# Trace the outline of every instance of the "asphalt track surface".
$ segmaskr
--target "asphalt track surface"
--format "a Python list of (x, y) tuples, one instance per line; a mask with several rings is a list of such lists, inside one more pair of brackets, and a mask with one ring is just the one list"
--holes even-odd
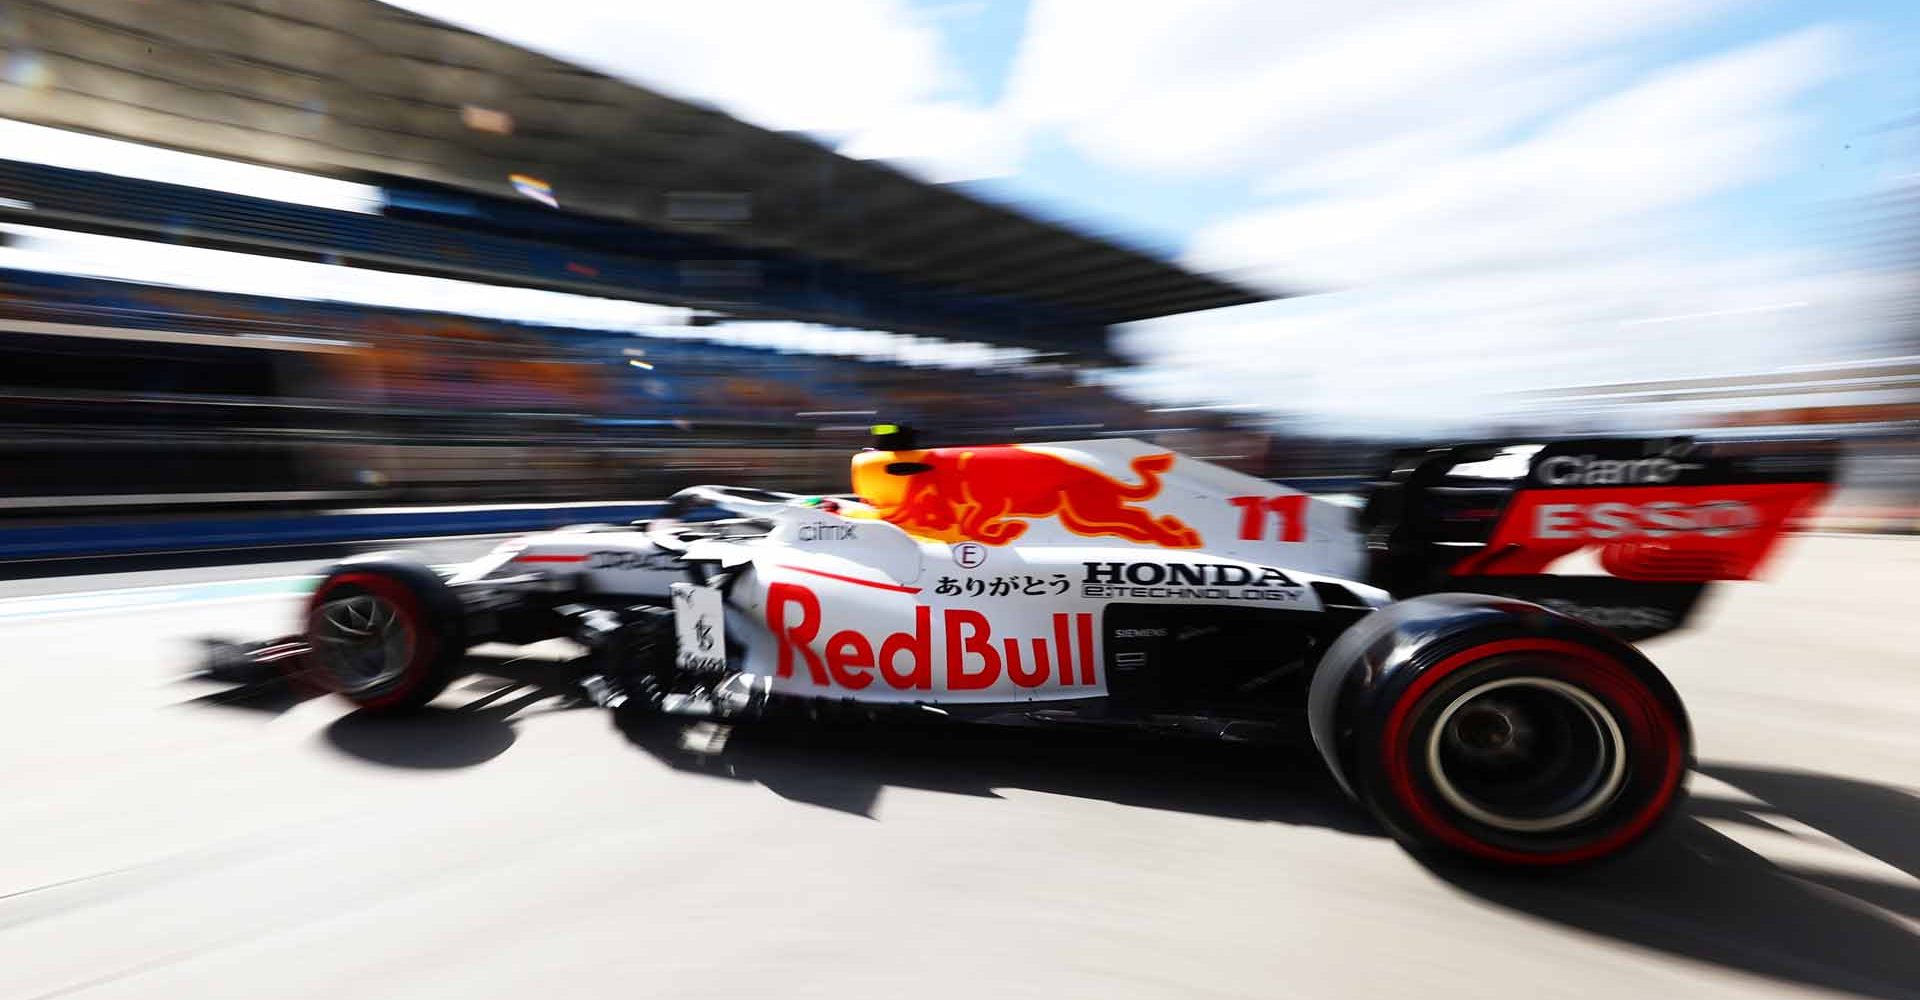
[[(425, 717), (402, 722), (364, 718), (332, 698), (240, 697), (184, 675), (201, 635), (261, 636), (287, 628), (311, 561), (72, 575), (0, 584), (0, 997), (1189, 997), (1920, 997), (1920, 539), (1797, 538), (1770, 583), (1723, 586), (1693, 631), (1648, 644), (1692, 707), (1701, 762), (1687, 814), (1632, 858), (1563, 878), (1518, 878), (1419, 864), (1345, 803), (1307, 754), (1146, 741), (947, 732), (797, 734), (629, 720), (568, 704), (550, 665), (494, 658)], [(486, 547), (471, 540), (422, 545), (439, 562)]]

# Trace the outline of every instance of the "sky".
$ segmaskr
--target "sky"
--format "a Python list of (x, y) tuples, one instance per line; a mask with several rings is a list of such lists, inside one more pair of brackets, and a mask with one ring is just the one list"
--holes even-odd
[[(1135, 324), (1117, 331), (1117, 346), (1140, 364), (1113, 381), (1148, 401), (1262, 406), (1325, 429), (1390, 433), (1468, 430), (1530, 411), (1546, 387), (1756, 371), (1888, 353), (1887, 301), (1899, 280), (1856, 251), (1861, 199), (1920, 171), (1920, 128), (1888, 129), (1920, 106), (1920, 4), (1905, 0), (1127, 0), (545, 0), (401, 0), (400, 5), (716, 107), (765, 127), (806, 132), (851, 157), (886, 159), (909, 171), (1289, 298)], [(357, 203), (366, 192), (320, 187), (297, 195)]]
[(1920, 107), (1920, 5), (1898, 0), (1554, 0), (1190, 0), (1162, 3), (1085, 0), (709, 0), (700, 4), (580, 0), (404, 0), (403, 5), (711, 105), (767, 127), (806, 131), (851, 156), (872, 158), (1276, 292), (1315, 294), (1137, 324), (1118, 331), (1119, 346), (1143, 364), (1119, 382), (1150, 399), (1265, 405), (1328, 427), (1391, 432), (1469, 427), (1525, 411), (1521, 391), (1620, 380), (1734, 373), (1886, 353), (1885, 300), (1896, 277), (1875, 271), (1850, 248), (1848, 206), (1919, 166), (1887, 126)]

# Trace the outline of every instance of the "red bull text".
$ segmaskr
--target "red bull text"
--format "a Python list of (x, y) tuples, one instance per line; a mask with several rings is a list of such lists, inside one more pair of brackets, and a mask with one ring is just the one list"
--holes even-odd
[[(860, 691), (878, 683), (897, 690), (935, 690), (954, 692), (986, 690), (1005, 680), (1020, 688), (1094, 686), (1098, 675), (1094, 657), (1093, 615), (1085, 613), (1055, 613), (1050, 617), (1051, 634), (1033, 637), (994, 637), (990, 620), (979, 611), (950, 607), (939, 612), (939, 640), (934, 636), (934, 609), (922, 604), (914, 605), (912, 629), (874, 637), (853, 629), (836, 631), (822, 640), (821, 602), (811, 588), (794, 583), (773, 583), (767, 595), (767, 624), (778, 646), (776, 677), (791, 678), (803, 671), (815, 686)], [(936, 662), (945, 668), (936, 677)]]

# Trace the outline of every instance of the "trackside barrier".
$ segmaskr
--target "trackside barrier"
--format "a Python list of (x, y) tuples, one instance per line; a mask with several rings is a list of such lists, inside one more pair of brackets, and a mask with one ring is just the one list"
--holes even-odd
[(296, 516), (118, 522), (0, 529), (0, 560), (159, 553), (214, 549), (333, 544), (391, 539), (532, 531), (588, 522), (625, 522), (658, 514), (665, 506), (658, 502), (611, 503), (334, 511)]
[[(342, 510), (280, 517), (267, 516), (114, 521), (79, 524), (0, 528), (0, 561), (348, 543), (381, 540), (532, 531), (582, 523), (621, 523), (657, 515), (665, 508), (660, 501)], [(1366, 481), (1363, 477), (1322, 477), (1279, 481), (1309, 493), (1353, 491)]]

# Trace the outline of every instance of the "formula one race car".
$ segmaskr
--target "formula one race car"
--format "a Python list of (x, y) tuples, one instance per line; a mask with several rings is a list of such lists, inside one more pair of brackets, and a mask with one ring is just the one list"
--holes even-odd
[[(1558, 866), (1610, 856), (1639, 841), (1675, 803), (1691, 755), (1688, 721), (1673, 687), (1630, 642), (1679, 626), (1708, 581), (1749, 578), (1790, 523), (1824, 494), (1831, 459), (1784, 451), (1719, 455), (1688, 441), (1599, 440), (1458, 446), (1402, 453), (1356, 504), (1343, 505), (1131, 440), (917, 449), (906, 430), (853, 457), (853, 495), (821, 498), (707, 485), (684, 490), (653, 520), (566, 528), (513, 540), (447, 577), (393, 553), (346, 559), (327, 574), (307, 604), (304, 633), (247, 648), (246, 661), (295, 666), (370, 712), (421, 707), (461, 672), (464, 652), (479, 643), (575, 639), (581, 690), (605, 706), (734, 720), (773, 715), (894, 715), (1037, 725), (1117, 726), (1239, 740), (1307, 732), (1342, 786), (1407, 846), (1513, 865)], [(1552, 574), (1579, 556), (1589, 572)]]

